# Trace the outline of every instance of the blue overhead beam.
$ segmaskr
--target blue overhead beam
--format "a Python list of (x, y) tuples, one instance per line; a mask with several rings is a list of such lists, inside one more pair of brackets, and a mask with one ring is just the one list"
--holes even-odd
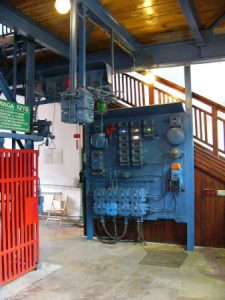
[(197, 16), (195, 10), (193, 0), (178, 0), (184, 15), (187, 21), (193, 36), (198, 46), (204, 46), (205, 44), (205, 42), (199, 28), (199, 24)]
[[(225, 60), (225, 35), (216, 35), (206, 32), (202, 32), (204, 39), (206, 42), (206, 46), (199, 48), (193, 40), (155, 45), (146, 45), (141, 48), (145, 55), (137, 55), (135, 63), (135, 70), (143, 70), (148, 68), (183, 65), (190, 63), (201, 63), (205, 62)], [(51, 62), (50, 60), (40, 63), (36, 65), (36, 72), (45, 76), (48, 77), (65, 74), (69, 74), (69, 65), (67, 59), (60, 58)], [(115, 50), (115, 72), (122, 72), (134, 70), (133, 59), (121, 50)], [(110, 51), (91, 54), (87, 54), (87, 64), (94, 62), (104, 61), (110, 65), (112, 60)], [(19, 83), (23, 84), (24, 74), (24, 66), (18, 68), (18, 75)]]
[(3, 93), (5, 97), (8, 101), (11, 101), (16, 102), (16, 100), (12, 91), (9, 89), (8, 84), (5, 79), (4, 75), (0, 72), (0, 89)]
[(43, 46), (64, 57), (69, 59), (69, 46), (66, 42), (61, 39), (36, 22), (35, 22), (24, 14), (7, 3), (6, 1), (2, 0), (0, 3), (0, 22), (9, 27), (16, 30), (18, 34), (19, 33), (26, 37), (31, 38), (36, 42)]
[(78, 0), (81, 2), (85, 5), (88, 10), (87, 15), (94, 21), (103, 28), (104, 28), (110, 35), (113, 30), (114, 36), (114, 37), (122, 46), (128, 50), (133, 53), (139, 53), (141, 50), (141, 45), (138, 40), (133, 37), (128, 30), (123, 27), (107, 10), (98, 0)]
[(203, 37), (205, 42), (205, 47), (197, 47), (195, 41), (184, 41), (172, 43), (157, 45), (151, 45), (143, 47), (143, 51), (148, 58), (151, 59), (151, 67), (164, 66), (169, 66), (184, 65), (188, 63), (198, 63), (223, 60), (225, 59), (225, 35), (214, 35), (208, 32), (202, 32)]

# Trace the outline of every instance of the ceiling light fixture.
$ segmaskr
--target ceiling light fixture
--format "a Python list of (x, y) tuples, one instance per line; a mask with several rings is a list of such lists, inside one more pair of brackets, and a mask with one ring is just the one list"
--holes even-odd
[(57, 11), (61, 14), (66, 14), (70, 11), (71, 7), (71, 1), (69, 0), (56, 0), (55, 3), (55, 7)]

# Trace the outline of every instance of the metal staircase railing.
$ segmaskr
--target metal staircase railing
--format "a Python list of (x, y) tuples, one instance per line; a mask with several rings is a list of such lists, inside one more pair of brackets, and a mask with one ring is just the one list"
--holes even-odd
[[(155, 80), (154, 84), (148, 84), (138, 79), (127, 74), (123, 73), (124, 74), (115, 74), (113, 88), (118, 99), (129, 106), (140, 106), (181, 102), (185, 103), (185, 89), (180, 86), (158, 76), (155, 76)], [(225, 158), (225, 106), (216, 103), (194, 92), (192, 93), (193, 105), (193, 121), (194, 141), (212, 152), (218, 157)]]
[(6, 26), (1, 23), (0, 24), (0, 37), (4, 37), (12, 34), (13, 32), (14, 31), (10, 28)]

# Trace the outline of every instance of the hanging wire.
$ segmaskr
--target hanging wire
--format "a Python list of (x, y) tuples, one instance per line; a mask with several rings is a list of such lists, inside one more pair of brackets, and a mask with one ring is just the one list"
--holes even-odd
[(98, 239), (100, 241), (103, 243), (110, 244), (115, 244), (121, 241), (125, 236), (127, 232), (128, 223), (125, 219), (124, 225), (124, 229), (121, 235), (119, 236), (118, 237), (118, 232), (116, 220), (114, 220), (114, 224), (115, 236), (111, 235), (107, 229), (105, 225), (104, 219), (103, 221), (101, 221), (102, 226), (107, 236), (106, 239), (97, 235), (95, 231), (95, 235)]

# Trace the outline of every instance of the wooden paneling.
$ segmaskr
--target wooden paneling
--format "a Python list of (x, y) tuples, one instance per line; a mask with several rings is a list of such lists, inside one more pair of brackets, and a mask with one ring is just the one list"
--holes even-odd
[[(184, 245), (186, 244), (186, 224), (178, 224), (173, 221), (169, 220), (161, 220), (157, 221), (144, 221), (143, 226), (144, 237), (146, 241), (165, 243), (172, 243)], [(126, 233), (125, 239), (132, 240), (136, 241), (137, 237), (137, 231), (135, 222), (130, 222), (128, 225), (127, 235)], [(105, 235), (104, 231), (102, 230), (102, 226), (96, 220), (95, 225), (95, 232), (99, 235)], [(117, 224), (119, 235), (121, 235), (123, 231), (124, 226), (122, 222), (118, 222)], [(113, 234), (114, 232), (114, 228), (111, 222), (107, 221), (106, 225), (109, 231)]]
[[(191, 36), (189, 28), (177, 0), (125, 0), (121, 1), (109, 0), (101, 0), (102, 3), (119, 22), (127, 28), (127, 30), (143, 43), (158, 43), (175, 41), (189, 39)], [(54, 7), (55, 0), (47, 0), (43, 1), (39, 0), (7, 0), (13, 5), (37, 22), (44, 26), (65, 40), (69, 41), (69, 14), (65, 15), (61, 15), (57, 13)], [(203, 29), (207, 28), (225, 9), (225, 0), (195, 0), (196, 9)], [(110, 44), (108, 34), (96, 27), (92, 33), (88, 45), (88, 51), (95, 51), (108, 49)], [(225, 25), (218, 28), (217, 33), (224, 33), (225, 29)]]
[[(195, 179), (196, 183), (195, 188), (195, 210), (196, 238), (196, 245), (201, 246), (221, 247), (225, 247), (225, 197), (211, 197), (205, 196), (203, 191), (207, 188), (218, 189), (220, 190), (225, 189), (225, 184), (215, 179), (201, 170), (196, 168), (195, 171)], [(216, 164), (215, 167), (216, 170)]]
[(195, 148), (195, 166), (196, 168), (201, 170), (213, 178), (217, 179), (218, 181), (225, 182), (225, 163), (224, 159), (214, 156), (212, 152), (207, 150), (206, 149), (206, 148), (201, 146), (196, 143)]
[(157, 33), (183, 31), (189, 31), (189, 28), (186, 22), (179, 5), (177, 0), (145, 0), (139, 1), (135, 0), (125, 1), (102, 0), (102, 2), (114, 16), (117, 19), (137, 38), (141, 40), (141, 42), (148, 42), (148, 36), (153, 35)]

